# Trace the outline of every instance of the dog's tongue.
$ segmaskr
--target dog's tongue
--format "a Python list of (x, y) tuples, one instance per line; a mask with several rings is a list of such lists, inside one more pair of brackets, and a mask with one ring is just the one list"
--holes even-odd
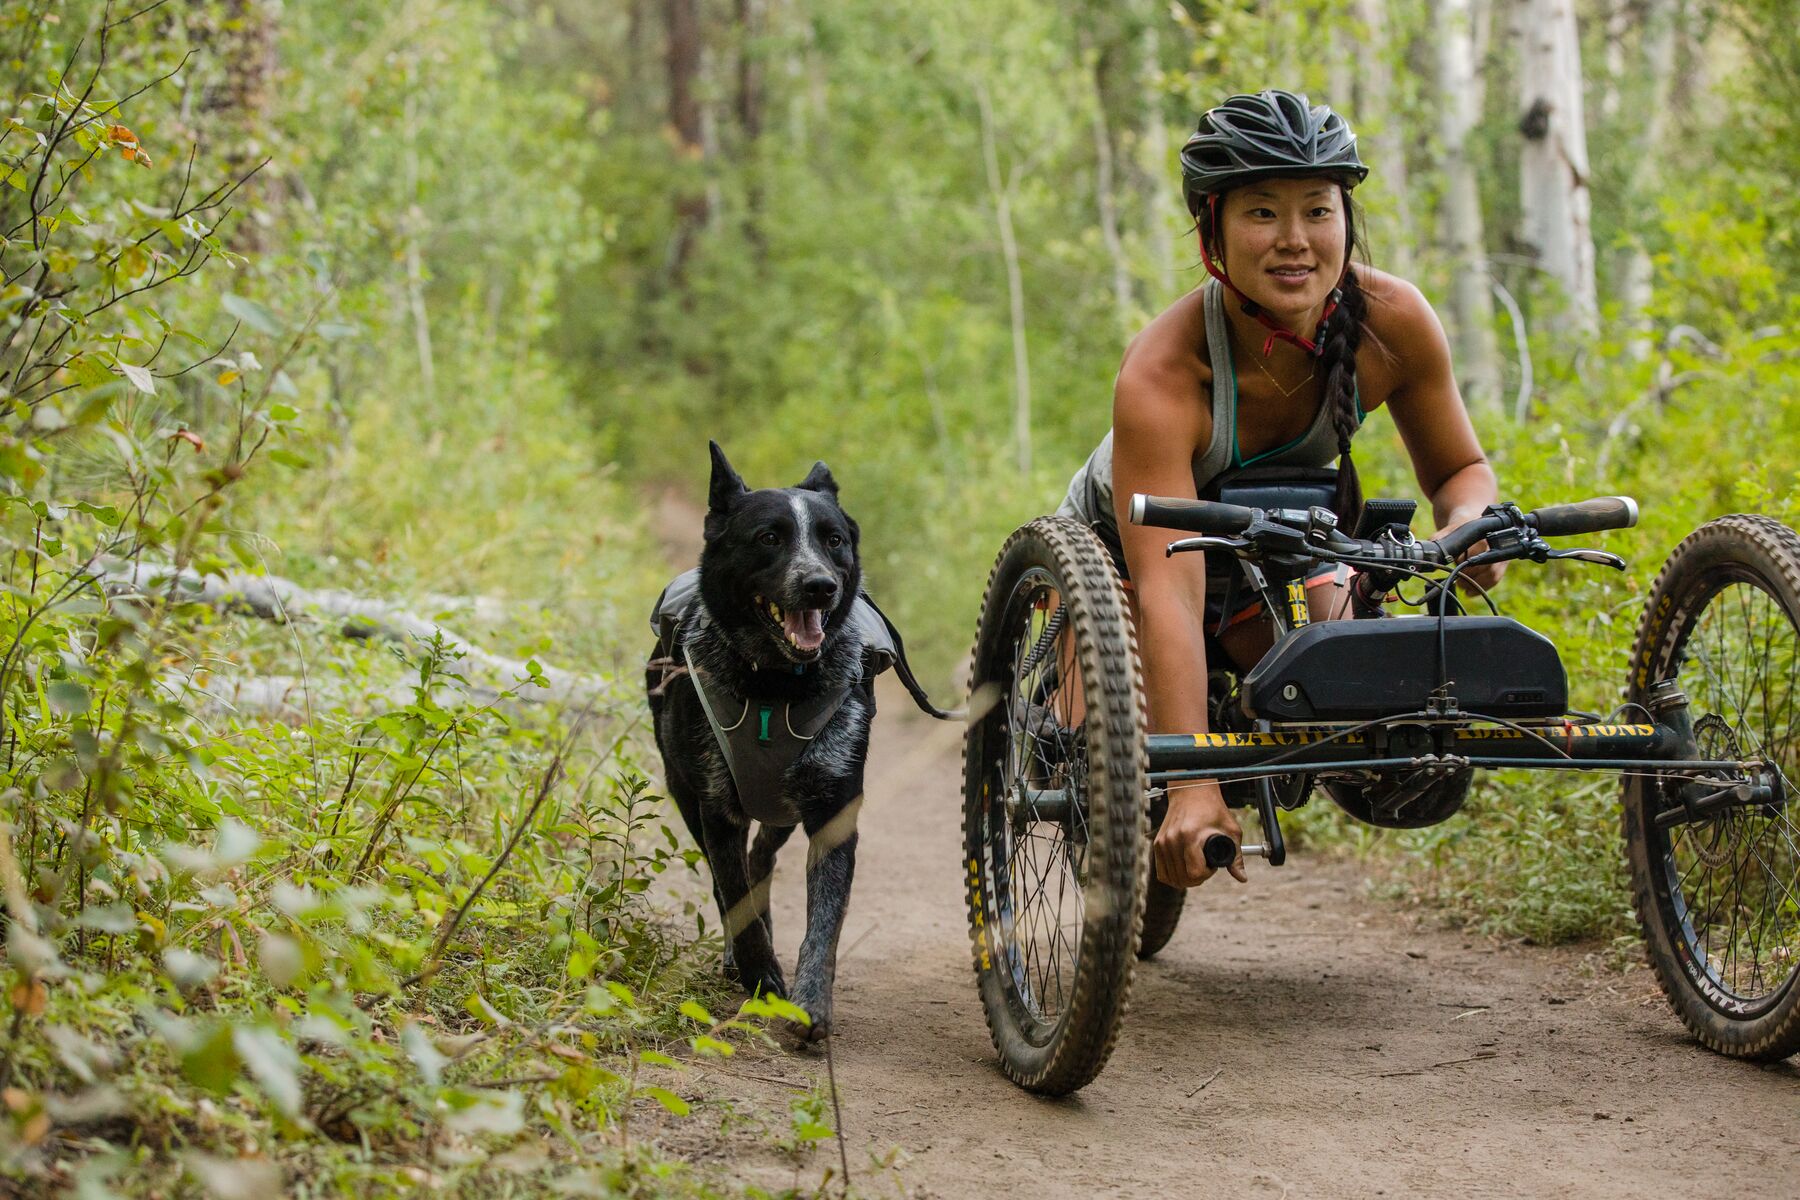
[(824, 615), (822, 610), (816, 609), (786, 610), (783, 621), (784, 629), (791, 643), (801, 650), (810, 651), (818, 649), (824, 638)]

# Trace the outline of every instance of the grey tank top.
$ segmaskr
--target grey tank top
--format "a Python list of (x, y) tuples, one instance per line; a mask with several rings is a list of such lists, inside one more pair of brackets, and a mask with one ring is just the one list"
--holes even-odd
[[(1207, 358), (1212, 371), (1212, 431), (1208, 445), (1192, 460), (1196, 495), (1227, 471), (1249, 466), (1286, 466), (1315, 468), (1333, 465), (1340, 451), (1328, 408), (1322, 403), (1310, 426), (1295, 440), (1245, 460), (1240, 455), (1236, 439), (1238, 392), (1225, 310), (1223, 286), (1215, 279), (1209, 279), (1202, 288)], [(1117, 541), (1112, 464), (1112, 435), (1110, 430), (1073, 478), (1057, 513), (1099, 527)], [(1359, 400), (1356, 409), (1358, 428), (1365, 417)]]

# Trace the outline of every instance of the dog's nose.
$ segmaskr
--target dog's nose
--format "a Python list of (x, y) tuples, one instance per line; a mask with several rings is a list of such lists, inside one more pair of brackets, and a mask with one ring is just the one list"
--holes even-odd
[(839, 590), (839, 584), (832, 576), (820, 574), (810, 577), (802, 582), (802, 591), (807, 601), (818, 606), (828, 606), (835, 601)]

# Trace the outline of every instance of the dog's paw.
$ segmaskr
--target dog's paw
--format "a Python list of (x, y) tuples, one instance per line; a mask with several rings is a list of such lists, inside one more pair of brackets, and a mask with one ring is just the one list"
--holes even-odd
[(833, 1031), (829, 1014), (816, 1013), (809, 1010), (808, 1014), (812, 1019), (810, 1023), (804, 1024), (796, 1021), (787, 1023), (788, 1032), (802, 1045), (818, 1045)]
[(778, 967), (772, 967), (752, 974), (745, 974), (737, 981), (749, 995), (781, 999), (786, 999), (788, 995), (783, 975)]

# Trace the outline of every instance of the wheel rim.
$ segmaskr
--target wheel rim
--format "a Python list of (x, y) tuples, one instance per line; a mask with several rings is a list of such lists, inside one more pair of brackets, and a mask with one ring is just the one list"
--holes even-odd
[[(1685, 967), (1711, 1006), (1737, 1017), (1753, 1017), (1773, 1006), (1793, 983), (1800, 968), (1800, 829), (1796, 825), (1797, 750), (1800, 746), (1800, 632), (1772, 585), (1753, 572), (1739, 568), (1722, 574), (1684, 612), (1690, 618), (1676, 631), (1672, 670), (1688, 701), (1701, 758), (1759, 760), (1768, 763), (1777, 794), (1775, 804), (1728, 808), (1710, 819), (1659, 829), (1650, 821), (1653, 856), (1674, 922), (1674, 938)], [(1678, 805), (1671, 782), (1662, 786), (1661, 808)]]
[[(1011, 1015), (1029, 1043), (1048, 1044), (1066, 1013), (1075, 983), (1085, 922), (1087, 757), (1077, 714), (1079, 686), (1064, 686), (1063, 672), (1077, 669), (1072, 634), (1056, 581), (1047, 571), (1035, 567), (1022, 575), (1005, 605), (1005, 654), (1009, 667), (994, 718), (1003, 733), (986, 823), (990, 890), (994, 902), (996, 963)], [(1072, 800), (1056, 819), (1043, 819), (1041, 808), (1059, 794)]]

